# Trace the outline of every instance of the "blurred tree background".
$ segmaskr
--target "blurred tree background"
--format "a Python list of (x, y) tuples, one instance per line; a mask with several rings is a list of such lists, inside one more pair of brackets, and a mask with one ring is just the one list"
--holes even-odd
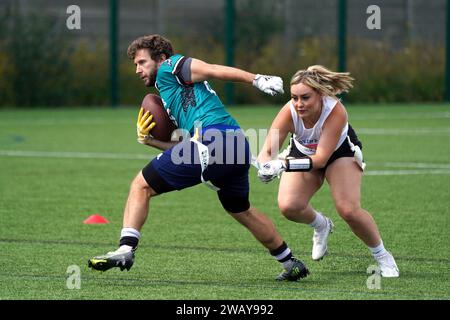
[[(109, 77), (109, 0), (76, 0), (81, 10), (81, 30), (69, 30), (66, 25), (67, 7), (73, 3), (68, 0), (0, 0), (0, 107), (33, 106), (110, 106)], [(382, 0), (377, 2), (381, 10), (381, 30), (369, 30), (366, 25), (367, 15), (366, 8), (373, 3), (367, 0), (347, 0), (347, 69), (356, 79), (355, 87), (345, 99), (349, 102), (403, 102), (442, 101), (444, 94), (446, 0)], [(315, 0), (235, 0), (234, 43), (234, 65), (256, 73), (280, 75), (285, 81), (285, 91), (288, 91), (290, 77), (298, 70), (318, 63), (335, 70), (337, 66), (337, 0)], [(133, 39), (144, 34), (160, 33), (171, 40), (177, 52), (213, 63), (225, 64), (225, 0), (129, 0), (119, 2), (118, 46), (119, 68), (119, 104), (124, 105), (137, 105), (148, 90), (134, 74), (134, 65), (126, 56), (126, 48)], [(235, 102), (240, 104), (263, 103), (284, 103), (289, 95), (270, 98), (250, 86), (235, 84)], [(215, 81), (213, 86), (220, 96), (224, 94), (224, 83)]]

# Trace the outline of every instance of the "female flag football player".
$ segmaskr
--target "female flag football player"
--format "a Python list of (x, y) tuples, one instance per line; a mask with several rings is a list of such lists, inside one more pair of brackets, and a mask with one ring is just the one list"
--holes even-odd
[[(385, 248), (376, 224), (371, 215), (360, 206), (361, 182), (365, 165), (361, 151), (362, 145), (348, 121), (346, 109), (336, 97), (339, 93), (348, 91), (352, 86), (353, 79), (346, 73), (337, 73), (316, 65), (295, 73), (291, 81), (291, 100), (285, 104), (274, 120), (258, 159), (262, 164), (258, 173), (259, 178), (266, 183), (281, 175), (278, 197), (278, 203), (281, 213), (291, 221), (308, 224), (314, 228), (312, 260), (320, 260), (327, 252), (327, 239), (333, 228), (333, 221), (311, 207), (310, 200), (326, 179), (330, 187), (332, 197), (337, 211), (354, 233), (358, 237), (368, 246), (378, 264), (382, 277), (399, 277), (399, 271), (393, 256)], [(275, 160), (271, 159), (273, 148), (282, 144), (289, 133), (293, 134), (288, 149)]]

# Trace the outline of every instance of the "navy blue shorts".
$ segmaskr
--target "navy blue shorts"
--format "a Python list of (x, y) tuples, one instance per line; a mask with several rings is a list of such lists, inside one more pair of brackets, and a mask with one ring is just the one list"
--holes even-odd
[[(208, 165), (203, 173), (203, 178), (219, 188), (218, 195), (225, 209), (232, 212), (236, 211), (241, 212), (248, 209), (249, 204), (242, 204), (235, 208), (229, 203), (224, 202), (236, 201), (248, 203), (249, 189), (249, 180), (248, 176), (251, 160), (250, 148), (247, 140), (239, 127), (225, 126), (211, 126), (202, 129), (199, 141), (208, 147), (210, 157)], [(201, 167), (197, 144), (189, 140), (185, 140), (160, 154), (149, 163), (142, 171), (143, 175), (150, 187), (159, 194), (177, 190), (181, 190), (201, 183)]]

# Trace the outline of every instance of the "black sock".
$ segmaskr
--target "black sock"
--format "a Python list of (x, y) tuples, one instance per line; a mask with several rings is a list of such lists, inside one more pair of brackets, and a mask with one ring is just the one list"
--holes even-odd
[(286, 262), (290, 261), (293, 257), (292, 253), (290, 249), (284, 241), (281, 246), (274, 250), (271, 250), (270, 253), (278, 262), (283, 263), (284, 266)]
[(138, 245), (139, 239), (135, 237), (127, 236), (125, 236), (120, 238), (119, 246), (125, 245), (130, 246), (134, 249), (132, 250), (136, 249), (137, 245)]

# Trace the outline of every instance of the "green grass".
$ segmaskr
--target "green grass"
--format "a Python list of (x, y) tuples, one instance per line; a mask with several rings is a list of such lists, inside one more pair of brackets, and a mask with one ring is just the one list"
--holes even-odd
[[(279, 214), (276, 203), (278, 182), (266, 185), (258, 182), (253, 168), (251, 172), (251, 198), (253, 205), (267, 213), (297, 256), (306, 262), (311, 271), (311, 276), (298, 283), (277, 283), (272, 279), (281, 271), (280, 267), (249, 233), (223, 211), (214, 193), (201, 185), (181, 192), (175, 192), (152, 199), (149, 218), (144, 228), (135, 264), (129, 273), (113, 270), (100, 274), (87, 268), (87, 258), (111, 250), (116, 246), (121, 226), (123, 208), (132, 178), (158, 152), (140, 145), (135, 141), (135, 109), (114, 109), (8, 110), (0, 112), (0, 299), (336, 299), (450, 299), (450, 293), (450, 107), (442, 105), (349, 106), (350, 121), (363, 142), (368, 169), (363, 183), (362, 204), (376, 219), (387, 248), (394, 253), (402, 275), (397, 279), (382, 279), (380, 290), (367, 289), (367, 268), (374, 263), (368, 250), (352, 233), (335, 211), (326, 184), (312, 200), (313, 205), (334, 219), (336, 228), (329, 242), (330, 253), (322, 262), (313, 262), (310, 257), (312, 231), (310, 227), (289, 222)], [(278, 108), (252, 107), (229, 108), (244, 129), (268, 127)], [(68, 290), (66, 268), (77, 264), (81, 270), (81, 289)], [(94, 213), (101, 214), (111, 221), (106, 225), (84, 225), (82, 220)], [(116, 155), (128, 155), (129, 159), (112, 159)]]

